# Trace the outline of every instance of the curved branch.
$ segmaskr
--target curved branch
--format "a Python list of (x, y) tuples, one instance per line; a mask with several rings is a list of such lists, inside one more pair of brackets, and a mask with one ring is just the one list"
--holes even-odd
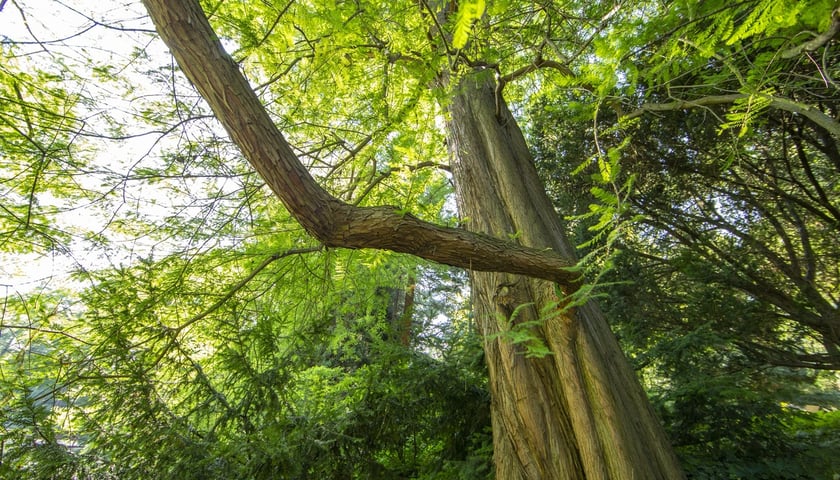
[(834, 38), (840, 31), (840, 9), (836, 9), (831, 12), (831, 22), (827, 30), (814, 38), (800, 45), (794, 46), (780, 53), (781, 58), (787, 59), (792, 58), (804, 52), (810, 52), (816, 50)]
[[(659, 112), (680, 110), (733, 103), (737, 100), (749, 98), (749, 94), (728, 94), (726, 95), (714, 95), (703, 97), (693, 100), (678, 100), (673, 102), (645, 104), (622, 118), (625, 120), (636, 118), (648, 112)], [(759, 94), (755, 95), (768, 99), (771, 107), (802, 115), (829, 132), (835, 138), (840, 139), (840, 123), (812, 106), (793, 101), (785, 98)]]
[(547, 279), (570, 286), (577, 284), (579, 276), (568, 269), (574, 262), (551, 250), (522, 247), (496, 238), (459, 229), (438, 226), (401, 213), (394, 207), (359, 207), (347, 204), (332, 196), (317, 183), (298, 158), (273, 122), (234, 60), (224, 51), (197, 0), (143, 0), (161, 38), (167, 45), (184, 73), (200, 92), (228, 133), (249, 161), (304, 229), (328, 247), (363, 248), (377, 248), (412, 254), (430, 260), (448, 265), (476, 270), (505, 272)]
[(824, 370), (840, 370), (840, 356), (834, 355), (830, 353), (821, 354), (817, 353), (796, 352), (761, 344), (754, 341), (744, 340), (736, 340), (735, 342), (741, 349), (766, 362), (772, 365), (795, 368), (808, 368)]

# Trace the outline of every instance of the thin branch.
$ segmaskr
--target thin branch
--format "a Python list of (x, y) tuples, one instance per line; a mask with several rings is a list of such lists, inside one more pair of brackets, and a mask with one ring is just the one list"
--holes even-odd
[(767, 345), (763, 345), (753, 341), (740, 340), (735, 342), (742, 350), (749, 352), (754, 356), (772, 365), (789, 367), (794, 368), (808, 368), (826, 370), (836, 370), (840, 369), (840, 357), (828, 353), (824, 354), (812, 353), (814, 354), (793, 352), (772, 347)]
[(575, 75), (567, 65), (556, 61), (543, 59), (538, 57), (535, 61), (508, 74), (500, 77), (499, 81), (501, 85), (508, 83), (539, 69), (546, 68), (551, 68), (557, 70), (564, 75), (570, 77), (575, 77)]
[[(394, 171), (399, 169), (389, 168), (383, 171), (368, 184), (360, 195), (359, 194), (353, 203), (355, 205), (359, 205), (375, 187), (391, 175), (392, 175)], [(431, 161), (427, 161), (405, 167), (412, 172), (425, 168), (434, 167), (446, 171), (451, 172), (451, 166)]]
[[(749, 98), (750, 94), (740, 94), (717, 95), (707, 96), (692, 100), (680, 100), (664, 103), (653, 103), (645, 104), (626, 115), (623, 119), (628, 120), (639, 117), (648, 112), (660, 112), (692, 109), (692, 108), (713, 106), (733, 103), (738, 100)], [(770, 101), (770, 106), (778, 109), (800, 114), (831, 133), (835, 138), (840, 139), (840, 124), (831, 117), (823, 113), (811, 105), (807, 105), (784, 98), (761, 94), (754, 94)]]
[(64, 331), (46, 328), (37, 327), (32, 325), (20, 325), (0, 323), (0, 329), (4, 328), (9, 329), (25, 330), (33, 332), (63, 336), (82, 344), (91, 346), (93, 344), (84, 340), (80, 337), (68, 333)]
[(178, 326), (171, 329), (175, 331), (181, 331), (193, 324), (201, 320), (220, 308), (222, 306), (258, 274), (272, 263), (280, 259), (293, 255), (317, 252), (323, 250), (323, 244), (315, 247), (292, 249), (283, 252), (270, 255), (245, 277), (238, 282), (232, 287), (218, 300), (212, 305), (205, 310)]

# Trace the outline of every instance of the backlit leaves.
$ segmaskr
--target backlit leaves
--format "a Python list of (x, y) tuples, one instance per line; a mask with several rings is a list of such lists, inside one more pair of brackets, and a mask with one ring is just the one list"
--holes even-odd
[(485, 7), (485, 0), (467, 0), (458, 3), (458, 11), (456, 16), (452, 38), (452, 46), (457, 49), (461, 49), (465, 47), (469, 38), (470, 31), (474, 22), (478, 21), (484, 13)]

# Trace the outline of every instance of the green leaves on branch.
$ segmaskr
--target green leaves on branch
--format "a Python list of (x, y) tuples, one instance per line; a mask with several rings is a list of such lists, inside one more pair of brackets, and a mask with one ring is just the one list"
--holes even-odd
[[(772, 0), (759, 3), (750, 13), (744, 21), (740, 23), (731, 35), (725, 42), (728, 46), (757, 35), (767, 36), (772, 35), (782, 29), (795, 25), (798, 17), (808, 2), (784, 0)], [(733, 18), (728, 18), (731, 30)]]
[[(597, 292), (598, 288), (611, 284), (586, 283), (568, 295), (563, 292), (559, 285), (554, 284), (554, 294), (559, 300), (546, 303), (538, 313), (534, 311), (535, 304), (531, 302), (524, 303), (516, 306), (508, 317), (500, 313), (496, 313), (500, 331), (486, 338), (492, 340), (497, 338), (522, 348), (522, 352), (526, 358), (542, 358), (553, 353), (546, 343), (544, 335), (543, 327), (547, 321), (569, 313), (573, 309), (579, 307), (592, 300), (603, 295)], [(582, 266), (569, 267), (569, 271), (582, 272)]]
[[(622, 180), (620, 159), (622, 151), (630, 144), (631, 137), (625, 137), (620, 144), (607, 150), (606, 155), (598, 153), (595, 158), (582, 163), (572, 174), (580, 174), (594, 162), (598, 168), (598, 172), (590, 176), (593, 184), (589, 191), (598, 202), (589, 204), (589, 212), (578, 215), (570, 216), (566, 219), (577, 221), (596, 219), (596, 222), (588, 227), (589, 232), (594, 232), (594, 236), (581, 244), (578, 248), (588, 248), (599, 244), (606, 239), (602, 247), (608, 253), (619, 236), (621, 229), (637, 218), (626, 218), (629, 204), (628, 198), (632, 194), (635, 176), (630, 174)], [(584, 263), (589, 260), (591, 254), (581, 259)], [(595, 252), (602, 250), (598, 248)]]
[(726, 114), (726, 121), (720, 125), (718, 132), (722, 133), (727, 130), (734, 128), (738, 128), (738, 136), (741, 137), (748, 133), (751, 123), (762, 114), (770, 107), (775, 89), (772, 86), (760, 92), (735, 100), (733, 105)]
[(79, 125), (72, 112), (77, 101), (63, 89), (62, 79), (48, 72), (38, 71), (15, 56), (17, 52), (4, 45), (0, 51), (10, 59), (0, 66), (0, 169), (3, 173), (0, 185), (0, 251), (32, 252), (40, 253), (57, 249), (69, 242), (69, 235), (55, 227), (53, 217), (59, 211), (62, 198), (79, 194), (80, 184), (70, 177), (81, 167), (71, 147)]
[(452, 39), (452, 46), (457, 49), (461, 49), (466, 46), (473, 23), (481, 18), (485, 9), (485, 0), (469, 0), (461, 2), (457, 14)]
[(489, 339), (500, 339), (522, 347), (526, 358), (541, 358), (553, 354), (545, 343), (540, 330), (545, 321), (545, 317), (541, 315), (539, 318), (530, 320), (518, 320), (521, 315), (528, 316), (523, 312), (534, 307), (533, 301), (516, 306), (508, 319), (503, 314), (498, 314), (499, 332), (489, 336)]

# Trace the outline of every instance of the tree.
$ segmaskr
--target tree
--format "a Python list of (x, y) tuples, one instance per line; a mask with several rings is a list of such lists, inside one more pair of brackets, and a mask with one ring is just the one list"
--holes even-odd
[[(794, 322), (813, 332), (825, 351), (819, 354), (801, 343), (793, 348), (744, 339), (744, 348), (791, 365), (836, 368), (837, 319), (834, 264), (837, 253), (830, 238), (837, 234), (837, 200), (831, 192), (830, 179), (837, 171), (838, 123), (834, 120), (836, 87), (826, 81), (836, 70), (830, 59), (837, 54), (828, 42), (838, 25), (837, 13), (825, 2), (798, 4), (785, 12), (784, 21), (774, 20), (779, 12), (789, 7), (785, 2), (767, 2), (748, 12), (735, 8), (711, 22), (678, 29), (681, 39), (693, 35), (706, 39), (703, 47), (688, 44), (682, 79), (669, 79), (665, 90), (653, 86), (646, 88), (647, 101), (627, 117), (654, 111), (663, 112), (657, 121), (682, 141), (649, 142), (638, 138), (639, 179), (660, 179), (642, 187), (644, 197), (637, 200), (638, 211), (647, 216), (646, 224), (670, 237), (691, 253), (677, 255), (691, 263), (688, 257), (705, 258), (706, 267), (695, 270), (706, 282), (723, 283), (742, 293), (748, 301), (761, 304), (764, 328), (772, 329), (780, 323)], [(650, 164), (648, 158), (664, 158), (668, 148), (675, 148), (665, 169)], [(664, 101), (671, 91), (685, 92), (674, 102)], [(817, 53), (827, 60), (819, 66), (811, 60)], [(675, 116), (672, 108), (689, 108), (689, 112)], [(665, 183), (680, 183), (679, 191), (670, 190)], [(817, 32), (809, 42), (803, 32)], [(703, 16), (711, 14), (702, 9), (693, 13)], [(701, 62), (708, 62), (703, 70), (697, 68)], [(727, 109), (716, 109), (715, 105), (729, 105)], [(670, 41), (665, 49), (678, 48)]]
[[(837, 198), (830, 187), (837, 168), (836, 86), (826, 79), (834, 77), (836, 50), (829, 41), (838, 24), (837, 13), (827, 2), (797, 3), (780, 19), (779, 12), (789, 6), (784, 2), (762, 2), (727, 8), (712, 3), (701, 6), (675, 4), (675, 9), (661, 18), (671, 33), (660, 39), (661, 26), (640, 30), (649, 41), (647, 51), (637, 56), (617, 45), (619, 57), (630, 64), (623, 68), (639, 79), (621, 105), (603, 117), (603, 147), (621, 155), (624, 178), (633, 177), (634, 191), (624, 199), (624, 218), (636, 217), (641, 225), (624, 245), (648, 260), (645, 266), (678, 282), (681, 275), (701, 284), (720, 284), (752, 309), (748, 320), (732, 327), (744, 351), (778, 365), (836, 369), (836, 271)], [(675, 59), (663, 73), (662, 57)], [(619, 119), (623, 124), (620, 129), (608, 128)], [(815, 64), (815, 55), (826, 60)]]
[[(812, 51), (828, 48), (835, 28), (828, 1), (816, 0), (787, 7), (783, 1), (638, 3), (477, 1), (398, 3), (369, 0), (301, 2), (177, 2), (149, 1), (145, 4), (181, 67), (254, 168), (247, 166), (172, 66), (142, 68), (152, 33), (143, 25), (112, 23), (109, 32), (137, 32), (141, 45), (113, 67), (81, 52), (82, 62), (52, 61), (57, 73), (89, 67), (99, 82), (122, 88), (135, 108), (122, 118), (119, 107), (91, 115), (99, 102), (68, 73), (66, 89), (82, 93), (71, 115), (60, 115), (61, 89), (33, 103), (44, 78), (15, 91), (14, 74), (4, 74), (1, 99), (9, 104), (0, 151), (25, 160), (19, 145), (42, 153), (30, 168), (20, 160), (8, 162), (10, 197), (1, 201), (11, 251), (25, 232), (60, 247), (79, 240), (112, 258), (109, 268), (77, 271), (85, 286), (70, 295), (27, 293), (5, 301), (2, 327), (12, 333), (2, 353), (4, 400), (2, 467), (11, 472), (72, 471), (76, 475), (241, 476), (487, 476), (484, 381), (467, 357), (476, 355), (468, 336), (444, 336), (411, 352), (393, 338), (406, 339), (398, 292), (426, 286), (428, 271), (413, 259), (377, 250), (389, 249), (467, 269), (473, 281), (474, 319), (489, 367), (496, 475), (503, 478), (628, 477), (672, 478), (681, 474), (661, 428), (598, 308), (590, 300), (598, 286), (586, 282), (557, 211), (578, 213), (580, 190), (551, 205), (526, 145), (536, 139), (523, 114), (530, 105), (577, 114), (550, 128), (550, 135), (587, 137), (553, 161), (594, 174), (582, 191), (597, 198), (572, 224), (590, 251), (584, 264), (596, 282), (606, 278), (600, 266), (623, 265), (629, 257), (610, 257), (635, 221), (678, 226), (724, 254), (743, 253), (757, 268), (730, 263), (741, 278), (778, 279), (756, 249), (806, 264), (834, 247), (798, 248), (794, 239), (813, 238), (821, 223), (796, 209), (825, 211), (826, 174), (789, 176), (807, 187), (793, 197), (785, 188), (762, 190), (751, 183), (772, 170), (735, 168), (715, 177), (702, 168), (680, 178), (659, 164), (680, 142), (652, 134), (655, 115), (668, 115), (681, 138), (703, 138), (708, 151), (752, 151), (716, 140), (717, 131), (678, 128), (681, 109), (720, 114), (720, 130), (737, 140), (763, 128), (761, 111), (785, 111), (822, 140), (802, 143), (809, 166), (836, 129), (832, 116), (794, 88)], [(50, 216), (37, 217), (39, 201), (55, 202), (53, 191), (72, 200), (77, 170), (90, 192), (75, 196), (132, 206), (108, 210), (109, 230), (144, 239), (126, 258), (112, 253), (107, 235), (57, 236)], [(68, 144), (91, 149), (90, 138), (130, 141), (137, 121), (154, 129), (159, 156), (94, 168)], [(656, 211), (658, 197), (635, 196), (662, 183), (677, 202), (695, 198), (750, 209), (718, 217), (666, 215), (638, 217)], [(700, 395), (686, 395), (679, 408), (662, 410), (675, 424), (693, 415), (706, 423)], [(732, 357), (687, 355), (670, 380), (690, 378), (689, 366), (728, 362)], [(762, 214), (775, 198), (806, 200), (776, 216)], [(161, 193), (177, 198), (179, 211), (157, 219)], [(51, 136), (26, 125), (33, 118), (58, 134), (60, 149), (48, 149)], [(48, 54), (64, 41), (35, 38), (31, 49)], [(831, 273), (817, 260), (821, 292), (831, 292)], [(678, 276), (713, 264), (666, 264)], [(427, 316), (434, 325), (444, 316), (466, 322), (463, 310)], [(26, 451), (63, 452), (52, 464)], [(460, 212), (456, 217), (447, 201), (451, 180)], [(714, 336), (692, 335), (684, 342), (693, 349)], [(125, 70), (138, 71), (149, 84), (126, 81)], [(45, 171), (63, 188), (42, 189)], [(664, 177), (633, 175), (640, 164)], [(782, 245), (772, 244), (773, 231), (788, 234)], [(710, 218), (725, 234), (702, 230)], [(753, 342), (767, 341), (766, 331), (754, 331)], [(689, 181), (689, 195), (670, 182)], [(90, 29), (109, 23), (94, 15)], [(834, 71), (821, 66), (827, 84)], [(665, 293), (682, 293), (684, 281)], [(658, 311), (653, 297), (643, 308)], [(830, 326), (831, 311), (818, 319)], [(721, 293), (711, 288), (690, 294)]]
[[(576, 305), (567, 299), (578, 287), (565, 268), (574, 263), (573, 253), (532, 166), (525, 142), (487, 73), (466, 73), (449, 108), (450, 149), (456, 157), (453, 171), (461, 205), (470, 219), (469, 228), (498, 235), (520, 233), (527, 249), (479, 235), (429, 226), (387, 208), (359, 208), (343, 204), (318, 187), (278, 132), (233, 60), (223, 51), (197, 2), (147, 2), (147, 7), (159, 31), (188, 78), (196, 85), (219, 119), (255, 167), (304, 227), (328, 246), (386, 248), (406, 252), (476, 270), (493, 270), (513, 274), (528, 274), (554, 280), (558, 285), (499, 274), (475, 275), (474, 289), (481, 332), (489, 338), (486, 347), (494, 401), (495, 453), (497, 473), (502, 478), (617, 478), (624, 477), (675, 478), (681, 475), (673, 453), (639, 385), (598, 310), (591, 304)], [(532, 359), (516, 354), (516, 348), (502, 340), (499, 313), (503, 322), (538, 322), (531, 334), (550, 348), (552, 355)], [(486, 195), (499, 192), (491, 202)]]

